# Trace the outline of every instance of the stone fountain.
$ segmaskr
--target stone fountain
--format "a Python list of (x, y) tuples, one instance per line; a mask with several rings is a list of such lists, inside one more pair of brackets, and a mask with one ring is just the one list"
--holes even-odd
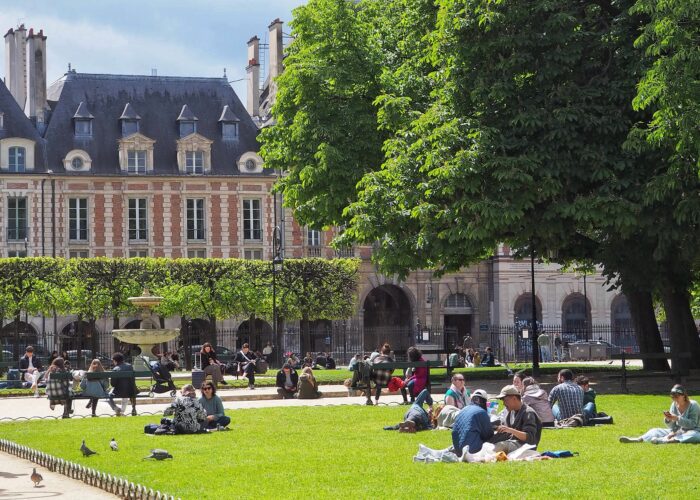
[(134, 360), (134, 369), (141, 370), (147, 369), (145, 361), (156, 356), (151, 352), (155, 345), (166, 342), (178, 337), (180, 333), (180, 329), (161, 329), (159, 324), (153, 316), (152, 308), (158, 306), (164, 297), (152, 296), (146, 287), (140, 297), (128, 297), (129, 302), (138, 307), (141, 320), (140, 329), (120, 329), (112, 331), (112, 335), (119, 340), (126, 343), (138, 345), (141, 350), (141, 355)]

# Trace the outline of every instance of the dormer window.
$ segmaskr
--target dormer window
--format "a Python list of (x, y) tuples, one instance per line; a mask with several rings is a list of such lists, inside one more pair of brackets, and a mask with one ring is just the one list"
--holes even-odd
[(9, 162), (8, 164), (10, 172), (25, 172), (26, 168), (26, 149), (23, 147), (9, 147)]
[(240, 121), (237, 117), (231, 110), (228, 105), (225, 105), (222, 111), (222, 113), (218, 121), (221, 123), (221, 128), (222, 138), (226, 140), (234, 140), (239, 138), (239, 123)]
[(127, 153), (127, 173), (146, 173), (146, 150), (129, 150)]
[(204, 173), (204, 151), (186, 151), (186, 173), (196, 174), (200, 174)]
[(73, 117), (74, 123), (74, 133), (76, 137), (92, 137), (92, 122), (94, 118), (87, 108), (84, 102), (81, 101)]
[(135, 111), (131, 105), (127, 103), (124, 109), (122, 114), (119, 119), (121, 123), (122, 133), (122, 137), (127, 137), (136, 133), (139, 133), (140, 131), (139, 123), (141, 118)]
[(198, 119), (192, 112), (186, 103), (182, 108), (180, 113), (177, 119), (179, 126), (180, 138), (186, 137), (197, 132), (197, 123)]
[(82, 170), (84, 163), (82, 158), (77, 156), (72, 159), (71, 163), (71, 167), (76, 170)]

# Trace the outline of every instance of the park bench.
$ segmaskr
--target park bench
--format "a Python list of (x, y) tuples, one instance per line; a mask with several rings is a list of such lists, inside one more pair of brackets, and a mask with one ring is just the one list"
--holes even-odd
[[(84, 376), (89, 380), (100, 380), (116, 378), (124, 378), (136, 380), (138, 378), (148, 378), (152, 383), (152, 372), (148, 371), (104, 371), (102, 372), (86, 372)], [(68, 380), (73, 381), (73, 375), (71, 371), (53, 373), (51, 376), (59, 380)], [(65, 397), (72, 400), (89, 399), (89, 396), (84, 395), (80, 392), (72, 392)], [(135, 397), (148, 397), (149, 393), (140, 395), (138, 393)]]
[(360, 374), (359, 381), (352, 389), (361, 390), (365, 392), (367, 398), (366, 405), (372, 405), (371, 397), (372, 393), (371, 383), (373, 379), (373, 370), (394, 371), (398, 369), (405, 370), (409, 368), (414, 369), (420, 367), (426, 367), (428, 371), (428, 377), (426, 387), (430, 393), (431, 388), (430, 369), (444, 367), (441, 361), (396, 362), (387, 362), (374, 364), (367, 361), (358, 363), (357, 368)]
[[(688, 352), (680, 353), (630, 353), (622, 352), (619, 354), (613, 354), (611, 359), (620, 359), (622, 363), (621, 386), (623, 392), (628, 392), (627, 382), (627, 378), (630, 377), (626, 369), (626, 361), (631, 360), (642, 360), (661, 359), (672, 360), (671, 372), (663, 372), (663, 374), (668, 374), (676, 383), (680, 383), (681, 377), (688, 375), (687, 370), (683, 370), (679, 361), (682, 359), (688, 359), (692, 356)], [(658, 376), (660, 372), (647, 372), (645, 373), (635, 373), (634, 378)]]

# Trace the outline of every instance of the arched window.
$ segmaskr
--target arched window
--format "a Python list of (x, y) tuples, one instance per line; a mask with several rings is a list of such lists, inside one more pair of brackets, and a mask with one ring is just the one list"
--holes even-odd
[(633, 325), (628, 301), (624, 295), (620, 294), (613, 301), (611, 305), (611, 315), (613, 331), (617, 332), (630, 331), (633, 329)]
[(445, 303), (445, 308), (471, 308), (472, 306), (470, 300), (466, 294), (458, 293), (449, 295)]
[(26, 166), (26, 149), (23, 147), (14, 146), (9, 148), (9, 163), (8, 167), (10, 172), (25, 172)]
[(585, 330), (590, 324), (590, 307), (586, 303), (586, 299), (581, 294), (572, 294), (565, 299), (562, 309), (562, 325), (565, 330), (569, 332), (573, 332), (577, 330)]
[[(514, 312), (514, 321), (516, 324), (521, 323), (525, 323), (530, 324), (532, 320), (532, 294), (528, 293), (519, 296), (515, 303)], [(542, 308), (539, 300), (536, 296), (536, 312), (537, 321), (541, 323), (542, 321)]]

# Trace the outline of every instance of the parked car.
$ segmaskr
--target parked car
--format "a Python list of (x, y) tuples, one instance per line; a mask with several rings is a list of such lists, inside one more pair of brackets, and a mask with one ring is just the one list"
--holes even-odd
[[(232, 361), (236, 354), (236, 352), (224, 346), (216, 345), (218, 346), (214, 346), (214, 350), (216, 353), (218, 359), (222, 362), (227, 362)], [(202, 345), (191, 345), (191, 356), (201, 352)], [(184, 360), (184, 348), (178, 352), (182, 364)]]
[[(109, 369), (111, 365), (111, 358), (108, 354), (97, 352), (95, 357), (90, 349), (85, 349), (81, 350), (82, 363), (86, 368), (92, 360), (96, 358), (100, 360), (106, 369)], [(75, 368), (77, 367), (78, 354), (78, 350), (66, 350), (67, 355), (72, 367)]]
[[(3, 344), (2, 347), (3, 361), (9, 361), (14, 360), (18, 361), (20, 357), (24, 357), (26, 345), (21, 345), (17, 351), (19, 353), (19, 357), (15, 358), (13, 353), (14, 349), (14, 344)], [(40, 359), (43, 363), (47, 363), (50, 353), (47, 349), (40, 345), (33, 344), (34, 351), (34, 355)]]

